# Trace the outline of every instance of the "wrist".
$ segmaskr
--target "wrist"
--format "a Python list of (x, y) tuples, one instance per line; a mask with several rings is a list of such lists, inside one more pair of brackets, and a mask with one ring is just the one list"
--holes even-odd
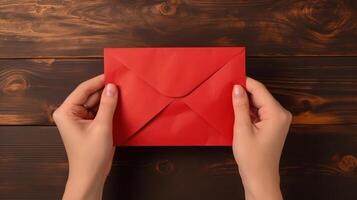
[(102, 199), (102, 192), (104, 187), (105, 179), (106, 178), (95, 177), (91, 177), (87, 175), (81, 174), (77, 174), (69, 173), (63, 197), (64, 200), (70, 200), (74, 199), (79, 200), (97, 200)]
[(267, 174), (264, 176), (260, 176), (255, 178), (247, 179), (242, 180), (244, 188), (246, 200), (262, 200), (260, 199), (269, 200), (283, 200), (280, 188), (280, 178), (279, 173), (276, 174)]
[(245, 199), (248, 200), (282, 200), (283, 198), (279, 187), (273, 186), (275, 187), (259, 187), (247, 189), (245, 187)]

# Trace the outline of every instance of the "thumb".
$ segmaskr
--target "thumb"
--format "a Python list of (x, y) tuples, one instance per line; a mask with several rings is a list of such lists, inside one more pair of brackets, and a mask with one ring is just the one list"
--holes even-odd
[(235, 85), (233, 89), (233, 95), (232, 93), (233, 103), (234, 113), (235, 117), (234, 124), (234, 129), (237, 130), (248, 130), (248, 129), (252, 128), (252, 124), (250, 116), (250, 111), (249, 102), (247, 94), (242, 86), (238, 85)]
[(111, 125), (112, 123), (113, 117), (117, 104), (118, 95), (118, 91), (117, 87), (114, 84), (110, 83), (105, 86), (105, 87), (102, 93), (102, 94), (99, 107), (97, 114), (95, 118), (95, 121), (101, 121), (99, 122), (104, 123), (107, 125)]

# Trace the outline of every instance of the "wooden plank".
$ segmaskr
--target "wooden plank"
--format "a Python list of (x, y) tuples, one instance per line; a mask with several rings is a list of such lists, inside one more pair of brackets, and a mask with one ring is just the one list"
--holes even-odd
[(274, 95), (294, 116), (293, 124), (338, 124), (357, 123), (356, 113), (357, 91), (357, 57), (333, 58), (324, 57), (320, 58), (313, 57), (291, 58), (248, 58), (247, 65), (247, 71), (248, 75), (262, 81)]
[[(243, 191), (236, 165), (230, 147), (122, 147), (117, 149), (112, 170), (105, 189), (105, 199), (219, 199), (243, 199)], [(288, 136), (281, 163), (282, 188), (287, 199), (355, 199), (357, 195), (355, 188), (357, 181), (357, 125), (306, 125), (292, 127)], [(59, 135), (55, 127), (29, 126), (0, 126), (0, 199), (59, 199), (65, 183), (67, 174), (67, 163), (64, 149)]]
[[(279, 57), (265, 58), (249, 57), (247, 63), (247, 70), (249, 75), (265, 83), (281, 103), (294, 114), (294, 124), (336, 124), (357, 123), (357, 109), (355, 105), (357, 101), (357, 57), (326, 57), (322, 58), (312, 57), (295, 57), (283, 58)], [(79, 83), (102, 72), (103, 61), (99, 59), (17, 59), (13, 60), (0, 60), (0, 125), (52, 125), (51, 113)]]
[(0, 86), (1, 90), (0, 97), (0, 125), (9, 124), (14, 125), (19, 124), (33, 125), (52, 124), (51, 113), (79, 83), (94, 76), (102, 73), (102, 68), (103, 64), (101, 60), (62, 60), (46, 59), (24, 60), (20, 59), (18, 60), (0, 60)]
[(357, 55), (355, 40), (357, 33), (356, 3), (352, 0), (328, 1), (291, 0), (287, 1), (255, 0), (245, 1), (188, 0), (150, 1), (113, 1), (97, 0), (89, 2), (79, 1), (50, 1), (22, 0), (18, 1), (0, 1), (0, 58), (59, 57), (95, 57), (102, 56), (103, 47), (167, 46), (246, 46), (248, 50), (248, 55), (260, 56), (279, 55)]

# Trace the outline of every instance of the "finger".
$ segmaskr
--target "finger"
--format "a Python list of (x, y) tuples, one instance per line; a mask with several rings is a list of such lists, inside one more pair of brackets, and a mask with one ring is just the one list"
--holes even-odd
[(248, 77), (246, 83), (246, 85), (247, 91), (252, 95), (250, 96), (252, 104), (258, 109), (267, 106), (273, 106), (280, 105), (266, 88), (263, 84), (253, 79)]
[(98, 121), (106, 126), (110, 126), (111, 128), (114, 113), (117, 105), (118, 94), (118, 90), (116, 86), (113, 84), (107, 84), (104, 90), (103, 91), (100, 102), (98, 111), (96, 116), (94, 120)]
[(244, 130), (248, 130), (252, 128), (252, 124), (250, 116), (250, 109), (249, 102), (247, 94), (243, 88), (243, 87), (239, 85), (235, 85), (233, 89), (233, 92), (232, 96), (233, 100), (233, 104), (235, 119), (234, 124), (235, 128), (233, 129), (238, 130), (236, 129)]
[(89, 96), (87, 100), (83, 105), (84, 107), (88, 109), (92, 109), (97, 105), (99, 104), (100, 99), (102, 92), (102, 90), (100, 90), (96, 92)]
[(83, 105), (88, 99), (90, 95), (91, 95), (102, 88), (103, 88), (104, 84), (104, 75), (100, 75), (95, 77), (80, 84), (67, 98), (64, 103), (65, 104), (79, 105)]

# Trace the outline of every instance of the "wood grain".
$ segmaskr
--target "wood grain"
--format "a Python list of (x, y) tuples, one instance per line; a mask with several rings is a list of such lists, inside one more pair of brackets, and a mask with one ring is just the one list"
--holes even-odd
[[(357, 5), (355, 0), (147, 0), (130, 0), (112, 1), (104, 0), (82, 1), (22, 0), (15, 1), (1, 0), (0, 5), (0, 199), (60, 199), (66, 179), (68, 165), (63, 145), (51, 118), (52, 112), (80, 82), (103, 72), (102, 52), (104, 47), (203, 46), (245, 46), (247, 50), (247, 75), (262, 81), (280, 102), (294, 114), (293, 125), (287, 139), (281, 162), (282, 191), (286, 199), (298, 200), (334, 199), (357, 200), (357, 45)], [(207, 200), (222, 199), (243, 199), (243, 189), (230, 148), (224, 147), (141, 147), (137, 148), (118, 148), (114, 159), (113, 168), (105, 188), (104, 199), (143, 199), (154, 200), (203, 199)]]
[(29, 0), (9, 1), (0, 1), (0, 58), (65, 57), (101, 57), (103, 47), (144, 46), (230, 46), (235, 45), (246, 46), (248, 50), (248, 55), (260, 56), (283, 55), (357, 55), (357, 49), (354, 41), (357, 35), (357, 7), (354, 0), (317, 0), (311, 1), (289, 0), (283, 1), (261, 0), (239, 1), (225, 0), (221, 1), (211, 0), (189, 0), (113, 1), (97, 0), (89, 2), (85, 1), (45, 1)]
[(52, 123), (51, 115), (53, 111), (80, 82), (102, 73), (103, 69), (103, 65), (102, 61), (92, 60), (72, 60), (56, 61), (53, 59), (41, 59), (21, 60), (1, 60), (0, 63), (0, 119), (0, 124), (9, 124), (44, 125)]
[[(107, 199), (231, 199), (243, 199), (242, 187), (236, 165), (230, 147), (145, 147), (129, 148), (117, 148), (111, 174), (108, 180), (105, 194)], [(357, 195), (357, 191), (353, 189), (357, 183), (357, 125), (305, 125), (303, 126), (293, 126), (290, 131), (283, 154), (281, 164), (282, 187), (287, 199), (354, 199)], [(62, 193), (67, 174), (67, 162), (64, 149), (59, 135), (55, 127), (0, 126), (0, 199), (58, 199)]]
[[(317, 58), (313, 57), (263, 58), (249, 57), (247, 63), (247, 70), (249, 75), (265, 83), (281, 103), (294, 114), (294, 124), (338, 124), (357, 123), (357, 109), (356, 105), (357, 99), (357, 57), (335, 57)], [(51, 113), (80, 82), (103, 72), (103, 61), (99, 59), (19, 59), (15, 60), (0, 60), (0, 125), (52, 125)]]

